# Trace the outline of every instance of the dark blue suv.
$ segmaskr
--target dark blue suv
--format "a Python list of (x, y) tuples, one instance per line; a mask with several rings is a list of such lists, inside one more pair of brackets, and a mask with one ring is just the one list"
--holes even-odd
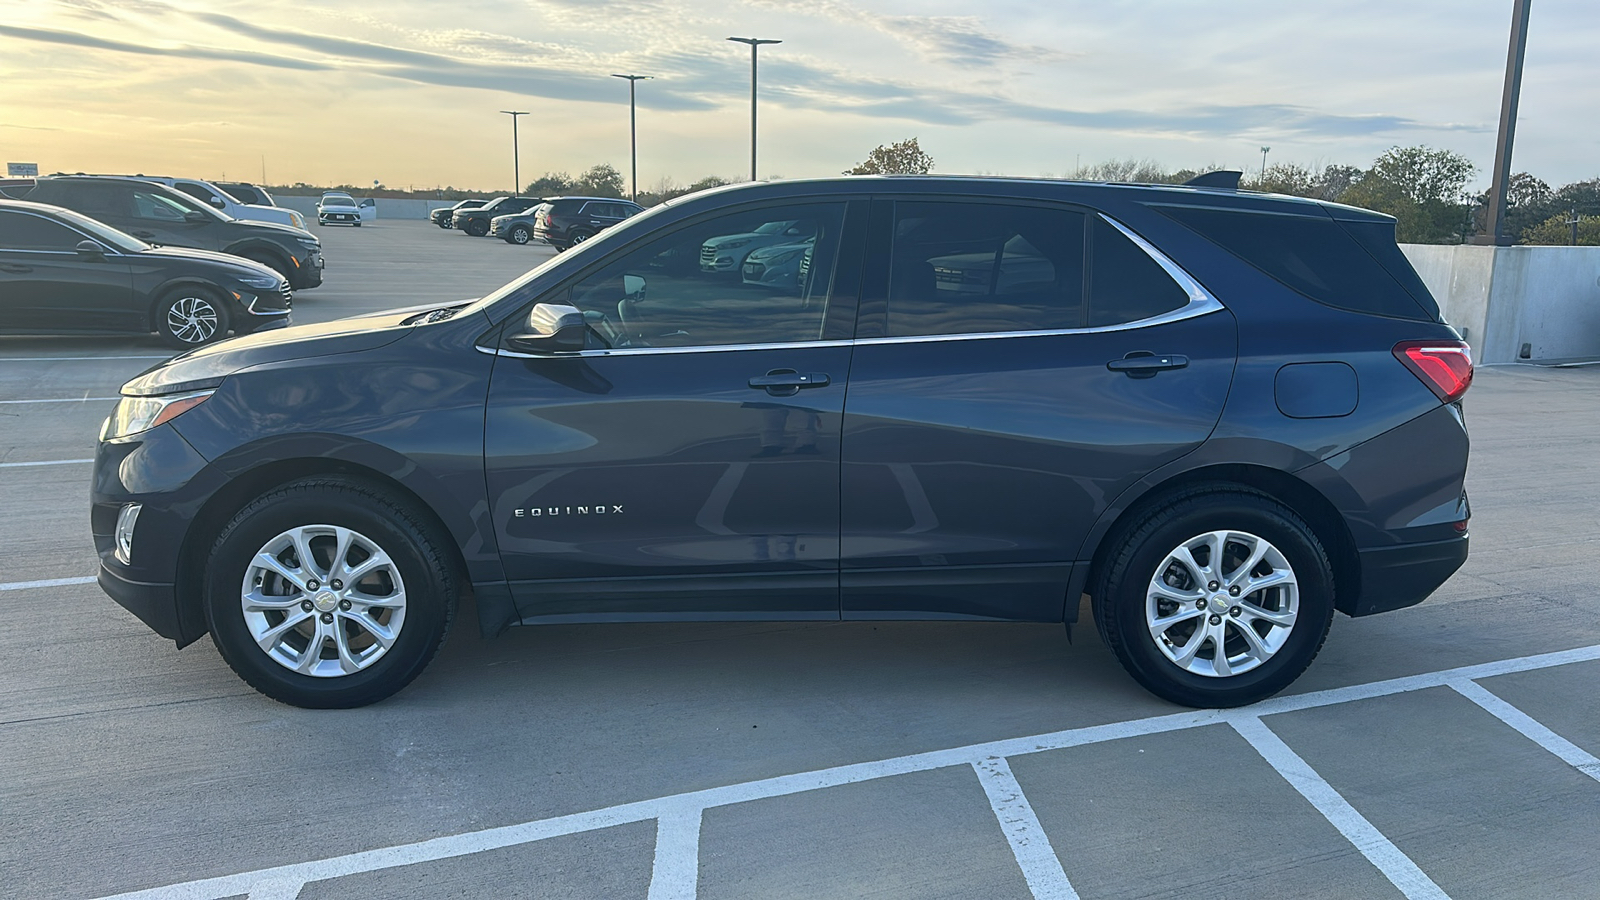
[[(209, 632), (229, 665), (264, 694), (301, 707), (351, 707), (385, 698), (422, 672), (440, 644), (459, 600), (470, 592), (485, 636), (515, 624), (616, 621), (944, 619), (1072, 623), (1086, 594), (1101, 634), (1139, 683), (1177, 704), (1229, 707), (1262, 699), (1292, 683), (1319, 651), (1336, 610), (1357, 617), (1420, 603), (1467, 557), (1466, 436), (1460, 400), (1472, 377), (1468, 351), (1395, 245), (1394, 219), (1354, 208), (1227, 189), (940, 177), (865, 177), (746, 185), (693, 195), (643, 213), (472, 304), (401, 310), (229, 340), (160, 365), (127, 384), (97, 450), (91, 514), (105, 591), (180, 647)], [(702, 247), (780, 220), (808, 235), (795, 277), (775, 287), (702, 270)]]

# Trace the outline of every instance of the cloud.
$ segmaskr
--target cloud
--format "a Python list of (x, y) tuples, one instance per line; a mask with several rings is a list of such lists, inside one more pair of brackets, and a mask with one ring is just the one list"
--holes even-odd
[(185, 58), (240, 62), (273, 67), (306, 70), (326, 70), (333, 67), (309, 61), (241, 50), (216, 49), (190, 46), (158, 47), (99, 38), (82, 33), (6, 25), (0, 25), (0, 35), (39, 42), (151, 56), (176, 56)]

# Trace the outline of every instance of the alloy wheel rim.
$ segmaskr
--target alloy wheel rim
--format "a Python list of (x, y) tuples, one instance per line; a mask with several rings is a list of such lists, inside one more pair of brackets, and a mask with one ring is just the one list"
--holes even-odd
[(350, 675), (370, 667), (387, 653), (401, 633), (407, 608), (404, 582), (395, 562), (377, 543), (357, 531), (337, 525), (315, 524), (288, 529), (269, 540), (253, 555), (241, 585), (241, 612), (255, 644), (274, 662), (298, 674), (325, 679)]
[(186, 343), (202, 343), (210, 339), (218, 332), (219, 316), (215, 307), (205, 298), (192, 296), (180, 298), (168, 307), (166, 318), (168, 329), (177, 339)]
[(513, 230), (512, 235), (514, 241), (519, 244), (524, 244), (528, 242), (529, 238), (527, 230), (519, 227)]
[(1148, 633), (1165, 658), (1184, 671), (1206, 677), (1223, 678), (1245, 673), (1267, 662), (1283, 648), (1294, 628), (1299, 609), (1298, 583), (1293, 569), (1281, 551), (1264, 538), (1243, 531), (1223, 530), (1196, 535), (1175, 547), (1158, 565), (1146, 591), (1145, 616)]

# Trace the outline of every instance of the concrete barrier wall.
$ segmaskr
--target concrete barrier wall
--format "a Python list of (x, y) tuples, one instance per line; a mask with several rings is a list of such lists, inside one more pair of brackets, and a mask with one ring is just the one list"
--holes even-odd
[[(425, 220), (433, 209), (452, 206), (456, 200), (397, 199), (377, 198), (376, 203), (378, 219), (410, 219)], [(314, 221), (315, 209), (318, 197), (287, 195), (278, 194), (273, 197), (281, 206), (298, 211)]]
[(1446, 320), (1464, 330), (1477, 362), (1487, 364), (1600, 358), (1600, 247), (1493, 247), (1469, 245), (1400, 245), (1438, 302)]

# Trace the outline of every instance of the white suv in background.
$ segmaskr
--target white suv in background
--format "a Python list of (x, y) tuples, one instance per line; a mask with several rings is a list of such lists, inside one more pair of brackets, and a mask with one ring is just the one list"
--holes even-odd
[(268, 222), (287, 225), (304, 230), (306, 225), (304, 216), (296, 211), (274, 206), (264, 206), (244, 203), (215, 184), (199, 179), (141, 175), (136, 177), (166, 185), (191, 196), (236, 219)]

